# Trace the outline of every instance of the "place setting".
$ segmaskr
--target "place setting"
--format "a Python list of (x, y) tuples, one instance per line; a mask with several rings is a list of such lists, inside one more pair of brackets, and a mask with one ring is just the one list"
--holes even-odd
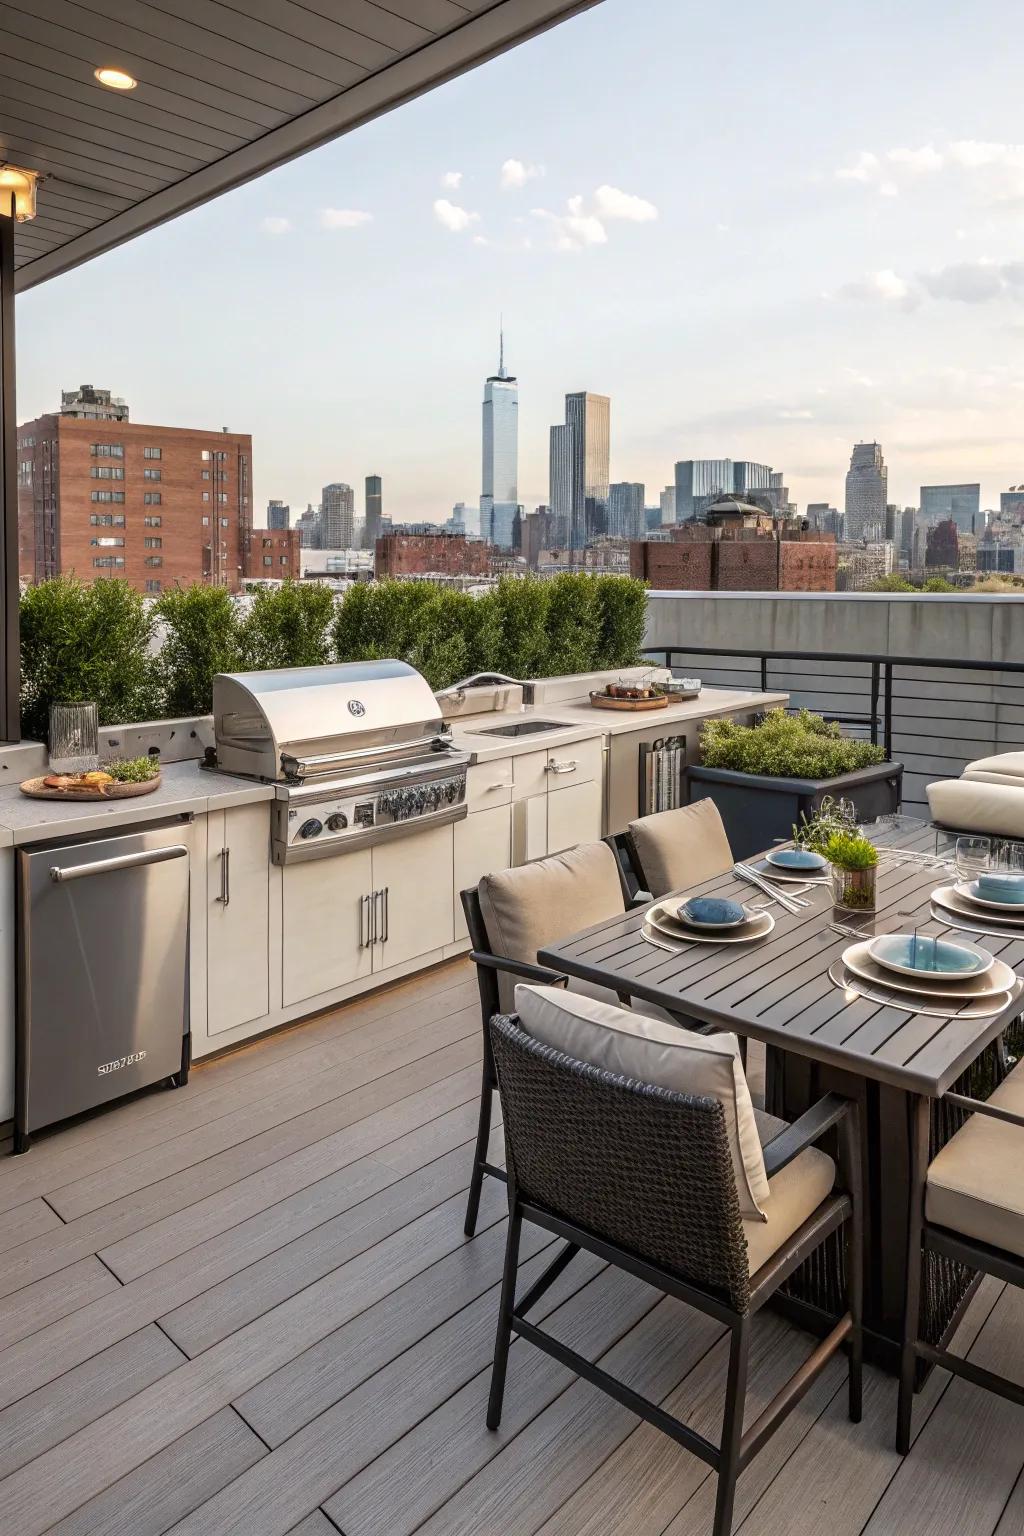
[(671, 897), (654, 903), (644, 914), (641, 937), (654, 946), (676, 952), (695, 944), (744, 944), (763, 939), (773, 931), (776, 919), (761, 906), (714, 897), (695, 896), (683, 901)]
[(847, 994), (922, 1014), (978, 1019), (996, 1016), (1020, 996), (1024, 984), (1009, 965), (974, 944), (914, 932), (881, 934), (849, 945), (828, 970), (830, 980)]
[(955, 855), (957, 878), (953, 883), (939, 887), (931, 892), (932, 916), (952, 928), (993, 936), (1024, 935), (1024, 847), (1016, 845), (1002, 851), (997, 859), (993, 858), (990, 839), (981, 837), (959, 837)]

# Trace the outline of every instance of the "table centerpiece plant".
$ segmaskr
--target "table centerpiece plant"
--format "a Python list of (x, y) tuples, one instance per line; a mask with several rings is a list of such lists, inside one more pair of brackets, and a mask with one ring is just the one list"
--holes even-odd
[(856, 832), (836, 831), (829, 838), (822, 851), (830, 864), (833, 899), (836, 906), (849, 911), (874, 911), (876, 903), (876, 879), (878, 860), (878, 850), (866, 837)]

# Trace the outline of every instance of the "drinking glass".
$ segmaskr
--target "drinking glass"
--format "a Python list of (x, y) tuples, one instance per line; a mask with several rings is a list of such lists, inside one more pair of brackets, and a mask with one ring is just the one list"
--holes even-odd
[(1024, 843), (1013, 840), (1004, 840), (999, 844), (996, 855), (991, 861), (992, 865), (1000, 871), (1015, 874), (1024, 874)]
[(55, 702), (49, 708), (49, 761), (51, 769), (60, 773), (74, 773), (90, 771), (97, 767), (99, 750), (97, 705), (93, 702)]
[(955, 850), (955, 860), (958, 873), (962, 881), (968, 882), (974, 879), (989, 867), (991, 855), (991, 839), (983, 836), (959, 836), (956, 841)]

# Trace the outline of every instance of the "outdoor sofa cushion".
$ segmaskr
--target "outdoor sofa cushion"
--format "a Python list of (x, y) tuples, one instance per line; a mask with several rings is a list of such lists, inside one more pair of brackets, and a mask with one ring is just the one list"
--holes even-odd
[[(928, 1221), (998, 1249), (1024, 1257), (1024, 1128), (975, 1113), (938, 1153), (928, 1168), (925, 1209)], [(1024, 1061), (990, 1094), (989, 1103), (1024, 1116)]]
[(1008, 752), (972, 761), (963, 770), (963, 777), (978, 780), (1001, 784), (1019, 782), (1024, 785), (1024, 752)]
[(951, 829), (1013, 839), (1024, 839), (1024, 779), (966, 776), (956, 780), (940, 781), (927, 786), (927, 795), (931, 817), (934, 822)]
[(518, 984), (515, 989), (515, 1006), (522, 1027), (528, 1035), (561, 1051), (567, 1055), (620, 1076), (683, 1093), (716, 1098), (723, 1105), (741, 1213), (758, 1222), (767, 1219), (761, 1207), (770, 1193), (753, 1109), (735, 1034), (699, 1035), (677, 1025), (556, 988)]
[(733, 857), (728, 838), (718, 809), (709, 797), (691, 805), (646, 816), (630, 823), (629, 830), (647, 887), (653, 896), (660, 897), (732, 869)]

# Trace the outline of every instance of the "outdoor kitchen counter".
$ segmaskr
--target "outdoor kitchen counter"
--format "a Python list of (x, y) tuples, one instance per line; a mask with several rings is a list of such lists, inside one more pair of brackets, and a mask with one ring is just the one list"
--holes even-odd
[(105, 801), (57, 801), (31, 798), (22, 794), (15, 783), (0, 788), (0, 846), (20, 845), (84, 833), (104, 834), (112, 827), (134, 825), (184, 813), (199, 815), (247, 803), (272, 800), (274, 792), (271, 786), (201, 770), (195, 761), (164, 764), (161, 786), (150, 795)]

